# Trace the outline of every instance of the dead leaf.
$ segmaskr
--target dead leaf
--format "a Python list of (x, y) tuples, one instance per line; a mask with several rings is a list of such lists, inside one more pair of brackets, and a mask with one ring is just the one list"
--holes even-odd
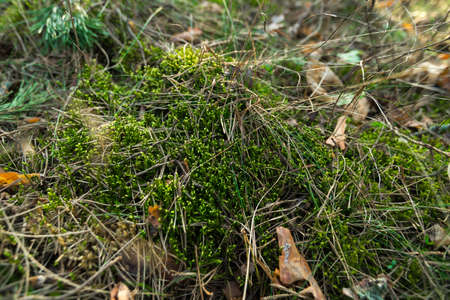
[(25, 122), (29, 124), (37, 123), (37, 122), (41, 121), (41, 118), (37, 117), (30, 117), (23, 120), (25, 121)]
[(133, 32), (136, 34), (138, 31), (135, 24), (131, 19), (130, 21), (129, 19), (128, 24)]
[(367, 116), (370, 110), (370, 103), (367, 99), (366, 97), (362, 97), (352, 103), (350, 103), (346, 109), (347, 112), (351, 115), (354, 120), (359, 122), (365, 119)]
[(343, 288), (343, 294), (355, 300), (363, 299), (372, 300), (383, 300), (388, 292), (389, 288), (389, 279), (387, 275), (381, 274), (374, 278), (366, 278), (357, 283), (353, 288)]
[(29, 282), (34, 289), (42, 288), (43, 287), (45, 282), (47, 281), (47, 277), (46, 277), (43, 275), (36, 275), (38, 276), (33, 276), (29, 278)]
[(223, 290), (224, 295), (227, 300), (238, 300), (242, 299), (242, 293), (238, 284), (234, 281), (228, 281), (226, 282), (226, 286)]
[(316, 59), (312, 58), (308, 61), (306, 73), (306, 78), (309, 88), (312, 92), (311, 97), (315, 96), (319, 96), (319, 99), (328, 102), (335, 102), (335, 98), (328, 95), (329, 90), (334, 89), (339, 87), (343, 87), (343, 83), (335, 73), (325, 64)]
[(110, 300), (133, 300), (134, 298), (134, 292), (130, 292), (129, 288), (124, 284), (121, 282), (120, 282), (114, 286), (110, 293)]
[(394, 4), (394, 0), (388, 0), (384, 1), (377, 1), (375, 5), (375, 7), (380, 9), (384, 8), (388, 8), (392, 6)]
[(440, 74), (437, 80), (436, 84), (441, 88), (449, 92), (450, 92), (450, 67), (446, 67)]
[(22, 184), (27, 185), (31, 183), (30, 180), (31, 177), (40, 177), (40, 174), (38, 173), (24, 174), (20, 174), (16, 172), (6, 172), (4, 173), (0, 173), (0, 187), (5, 187), (16, 186), (20, 184)]
[(148, 209), (148, 221), (150, 225), (150, 232), (152, 236), (155, 236), (160, 228), (159, 217), (160, 219), (160, 209), (159, 205), (155, 205), (153, 206), (149, 206)]
[(198, 39), (202, 34), (202, 30), (201, 30), (198, 28), (193, 28), (189, 27), (187, 31), (177, 34), (176, 34), (171, 37), (171, 40), (175, 42), (186, 42), (191, 43)]
[(199, 6), (202, 10), (210, 12), (210, 13), (221, 14), (223, 13), (223, 7), (216, 3), (207, 1), (203, 1)]
[(446, 78), (449, 72), (445, 70), (449, 68), (445, 63), (427, 62), (422, 62), (411, 70), (409, 77), (416, 77), (414, 81), (423, 82), (430, 85), (435, 85), (442, 73)]
[(24, 156), (31, 156), (35, 154), (35, 152), (34, 148), (31, 143), (32, 139), (32, 136), (28, 135), (29, 136), (24, 136), (19, 139), (18, 142), (20, 149)]
[(279, 258), (279, 274), (280, 282), (285, 285), (289, 285), (300, 280), (305, 280), (309, 282), (310, 286), (300, 292), (300, 294), (306, 295), (307, 294), (312, 294), (314, 298), (319, 300), (326, 299), (312, 274), (311, 270), (306, 260), (298, 251), (290, 231), (286, 228), (280, 226), (276, 228), (279, 246), (282, 250), (282, 254)]
[(441, 247), (445, 247), (449, 245), (450, 245), (450, 235), (443, 227), (438, 224), (434, 224), (429, 230), (428, 228), (428, 232), (430, 239), (434, 244), (436, 249)]
[(414, 32), (414, 28), (413, 24), (409, 23), (404, 22), (406, 23), (402, 23), (402, 28), (406, 31), (410, 33), (413, 33)]
[(333, 147), (337, 145), (341, 150), (345, 150), (346, 147), (345, 142), (346, 137), (345, 133), (346, 125), (346, 119), (347, 117), (345, 115), (338, 118), (336, 126), (332, 135), (326, 140), (326, 144), (331, 146)]
[(442, 53), (438, 55), (438, 58), (441, 60), (445, 60), (450, 59), (450, 53)]

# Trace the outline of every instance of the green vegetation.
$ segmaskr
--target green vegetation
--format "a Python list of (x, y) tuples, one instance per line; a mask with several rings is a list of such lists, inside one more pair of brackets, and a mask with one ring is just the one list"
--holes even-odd
[[(221, 299), (227, 282), (234, 281), (249, 298), (296, 297), (306, 284), (296, 283), (283, 290), (271, 284), (272, 273), (280, 266), (276, 227), (289, 227), (299, 251), (307, 260), (321, 289), (329, 299), (346, 299), (342, 288), (354, 287), (362, 280), (386, 274), (389, 278), (388, 299), (446, 298), (449, 269), (446, 260), (448, 245), (440, 246), (430, 229), (437, 224), (448, 234), (448, 101), (444, 85), (385, 78), (419, 62), (402, 61), (414, 41), (402, 25), (404, 14), (395, 22), (362, 3), (347, 0), (326, 9), (337, 14), (325, 17), (321, 3), (284, 4), (298, 15), (305, 11), (303, 24), (292, 33), (297, 20), (272, 1), (214, 1), (213, 9), (200, 1), (61, 1), (0, 1), (0, 35), (11, 44), (0, 51), (0, 81), (1, 171), (42, 174), (28, 184), (0, 185), (0, 294), (11, 296), (104, 297), (119, 280), (145, 298), (181, 298), (188, 293), (201, 300), (209, 291)], [(335, 87), (341, 102), (322, 102), (314, 96), (307, 73), (316, 54), (311, 55), (311, 47), (320, 48), (322, 61), (342, 79), (344, 87)], [(347, 122), (345, 149), (330, 147), (326, 141), (332, 135), (338, 117), (345, 114)], [(370, 106), (369, 115), (359, 122), (344, 106), (367, 97)], [(184, 44), (170, 38), (190, 27), (202, 28), (201, 39)], [(427, 38), (430, 57), (448, 52), (448, 45), (437, 43), (427, 30), (420, 30), (421, 38)], [(408, 126), (406, 120), (430, 119), (430, 125)], [(401, 52), (394, 58), (383, 56), (388, 46)], [(283, 13), (285, 17), (278, 27), (272, 24), (272, 17)], [(29, 277), (45, 275), (45, 284), (35, 284)], [(160, 209), (160, 219), (152, 219), (154, 208)], [(374, 45), (382, 42), (380, 54), (373, 53)], [(26, 122), (27, 117), (40, 117), (37, 123)], [(334, 19), (348, 14), (340, 24)]]

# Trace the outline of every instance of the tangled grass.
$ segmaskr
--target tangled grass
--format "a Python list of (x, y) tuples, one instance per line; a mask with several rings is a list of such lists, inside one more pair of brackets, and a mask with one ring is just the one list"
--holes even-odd
[[(45, 56), (38, 45), (49, 40), (46, 35), (36, 36), (38, 25), (33, 25), (32, 12), (45, 8), (45, 1), (31, 1), (24, 6), (18, 1), (7, 1), (0, 22), (16, 20), (0, 32), (15, 48), (1, 59), (9, 77), (30, 83), (27, 88), (12, 89), (3, 105), (16, 108), (8, 113), (45, 117), (49, 122), (31, 126), (9, 118), (2, 123), (0, 165), (6, 171), (43, 174), (33, 185), (1, 189), (0, 224), (0, 293), (8, 297), (41, 299), (104, 298), (116, 282), (123, 281), (143, 298), (223, 298), (226, 283), (234, 280), (249, 298), (295, 297), (302, 284), (280, 290), (270, 281), (280, 253), (275, 237), (276, 226), (289, 227), (325, 295), (331, 299), (344, 298), (342, 288), (355, 286), (360, 280), (386, 273), (390, 279), (387, 298), (396, 299), (444, 298), (448, 291), (448, 246), (436, 247), (431, 229), (437, 225), (448, 229), (448, 133), (445, 129), (449, 99), (440, 87), (415, 84), (395, 74), (407, 72), (413, 65), (449, 50), (443, 33), (448, 25), (444, 15), (436, 15), (433, 20), (416, 25), (413, 37), (401, 25), (407, 11), (387, 16), (365, 4), (344, 1), (340, 4), (318, 1), (298, 7), (287, 0), (283, 5), (246, 1), (222, 1), (220, 13), (212, 14), (197, 1), (121, 1), (110, 3), (79, 2), (88, 17), (99, 17), (108, 33), (101, 42), (94, 42), (97, 26), (87, 28), (85, 52), (63, 47), (75, 31), (56, 29), (56, 37), (65, 32), (67, 39), (52, 43)], [(310, 94), (305, 76), (313, 48), (324, 52), (322, 58), (344, 82), (344, 87), (335, 87), (333, 94), (358, 93), (362, 86), (373, 107), (364, 122), (349, 119), (347, 148), (344, 152), (324, 145), (344, 107), (322, 101)], [(41, 104), (46, 99), (31, 82), (38, 77), (54, 95), (54, 110), (45, 112), (18, 109), (17, 102)], [(289, 8), (296, 19), (285, 13), (285, 27), (298, 23), (307, 29), (292, 35), (267, 31), (273, 16), (283, 13), (283, 7)], [(202, 28), (204, 44), (175, 45), (169, 37), (193, 26)], [(417, 118), (425, 115), (433, 119), (436, 128), (413, 131), (405, 127), (394, 114), (405, 113)], [(34, 155), (22, 153), (13, 145), (21, 135), (33, 136)], [(161, 206), (160, 227), (149, 221), (148, 207)], [(347, 61), (359, 57), (364, 66)]]

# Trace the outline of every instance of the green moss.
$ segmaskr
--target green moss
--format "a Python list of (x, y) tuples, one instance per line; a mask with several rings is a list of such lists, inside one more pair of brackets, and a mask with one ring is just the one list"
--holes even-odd
[[(91, 186), (90, 191), (95, 200), (113, 205), (110, 212), (122, 215), (139, 216), (146, 207), (135, 204), (146, 198), (146, 205), (158, 204), (163, 208), (162, 221), (162, 231), (166, 234), (172, 251), (190, 266), (194, 266), (194, 246), (198, 248), (202, 268), (209, 268), (224, 263), (229, 264), (234, 258), (236, 249), (245, 249), (239, 234), (241, 224), (245, 224), (259, 201), (260, 208), (281, 198), (305, 193), (307, 174), (303, 165), (310, 164), (315, 166), (308, 171), (319, 178), (325, 165), (330, 162), (331, 157), (315, 132), (307, 128), (302, 130), (280, 125), (276, 118), (259, 119), (256, 114), (242, 120), (243, 132), (233, 129), (236, 119), (235, 113), (245, 109), (245, 105), (238, 101), (237, 94), (229, 94), (224, 81), (224, 71), (219, 61), (209, 54), (188, 48), (182, 48), (161, 57), (159, 66), (146, 66), (131, 73), (126, 81), (115, 83), (111, 75), (95, 66), (87, 67), (82, 76), (82, 82), (75, 95), (77, 99), (72, 109), (84, 107), (102, 107), (111, 120), (108, 126), (108, 137), (110, 145), (102, 160), (103, 167), (97, 168), (89, 165), (96, 150), (95, 140), (80, 120), (72, 122), (73, 115), (64, 120), (64, 128), (60, 134), (55, 155), (67, 167), (66, 172), (70, 179), (72, 192), (87, 190)], [(258, 243), (269, 245), (272, 238), (268, 230), (270, 224), (266, 222), (257, 228)], [(266, 260), (274, 263), (277, 257), (271, 246), (265, 247)], [(270, 90), (258, 83), (257, 91), (265, 96), (270, 95)], [(69, 163), (84, 162), (82, 169), (71, 170)], [(209, 98), (197, 91), (209, 86), (212, 92)], [(146, 106), (146, 112), (141, 117), (133, 107)], [(158, 94), (166, 97), (163, 106), (158, 101)], [(63, 191), (67, 182), (60, 181), (58, 189)], [(263, 223), (264, 218), (256, 216), (256, 223)]]
[[(53, 156), (58, 162), (61, 176), (52, 186), (52, 204), (89, 193), (92, 200), (109, 205), (107, 214), (99, 213), (100, 219), (115, 215), (141, 223), (148, 207), (157, 204), (161, 206), (161, 233), (170, 250), (191, 269), (196, 268), (195, 253), (197, 248), (201, 270), (206, 272), (218, 266), (223, 277), (236, 274), (236, 255), (245, 255), (246, 246), (240, 233), (243, 225), (248, 226), (254, 216), (256, 243), (266, 263), (273, 269), (277, 266), (279, 252), (274, 237), (273, 224), (291, 224), (292, 231), (301, 230), (307, 242), (302, 252), (308, 258), (319, 262), (314, 266), (317, 280), (326, 285), (330, 296), (340, 296), (342, 288), (349, 286), (348, 276), (359, 278), (363, 274), (375, 275), (392, 271), (400, 276), (403, 285), (417, 284), (417, 290), (428, 287), (428, 283), (419, 284), (421, 276), (406, 253), (427, 250), (428, 245), (417, 243), (418, 232), (410, 224), (422, 224), (426, 228), (444, 215), (436, 208), (449, 201), (439, 188), (446, 181), (442, 166), (446, 164), (445, 158), (415, 144), (407, 143), (377, 124), (360, 131), (357, 145), (352, 146), (344, 153), (335, 153), (334, 160), (330, 149), (324, 146), (324, 138), (315, 130), (303, 124), (295, 127), (287, 125), (278, 116), (263, 110), (284, 103), (285, 99), (273, 93), (271, 86), (256, 81), (250, 92), (231, 82), (220, 60), (208, 53), (184, 47), (167, 54), (152, 48), (147, 54), (157, 53), (157, 65), (150, 58), (148, 65), (124, 71), (123, 76), (113, 76), (94, 63), (85, 69), (69, 111), (62, 120)], [(103, 130), (97, 131), (90, 126), (83, 113), (87, 110), (101, 117)], [(423, 140), (441, 147), (438, 142), (423, 136)], [(297, 227), (294, 218), (302, 219), (302, 227)], [(394, 259), (397, 267), (391, 267)]]

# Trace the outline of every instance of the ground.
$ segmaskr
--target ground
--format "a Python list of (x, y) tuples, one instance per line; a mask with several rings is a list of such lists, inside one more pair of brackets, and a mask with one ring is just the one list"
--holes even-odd
[[(305, 258), (320, 289), (328, 299), (350, 299), (344, 289), (352, 290), (354, 299), (444, 299), (448, 291), (449, 268), (446, 258), (449, 248), (449, 133), (450, 49), (445, 1), (218, 1), (63, 1), (59, 3), (44, 0), (22, 1), (0, 1), (0, 129), (0, 293), (9, 298), (73, 298), (104, 299), (119, 281), (130, 289), (136, 299), (159, 298), (231, 299), (230, 285), (236, 298), (257, 299), (298, 298), (308, 283), (301, 281), (285, 285), (277, 276), (282, 269), (279, 257), (288, 251), (277, 244), (277, 229), (280, 225), (291, 231), (296, 248)], [(379, 289), (366, 287), (378, 281), (384, 282)]]

